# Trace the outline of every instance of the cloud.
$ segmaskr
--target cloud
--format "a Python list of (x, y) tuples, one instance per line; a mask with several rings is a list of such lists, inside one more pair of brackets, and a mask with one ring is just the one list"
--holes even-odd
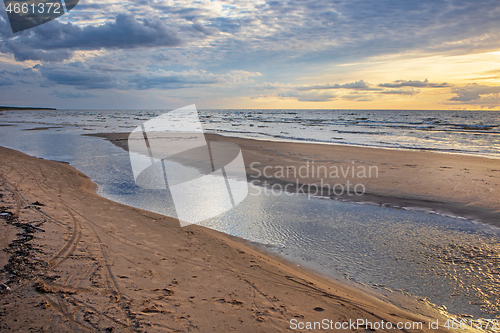
[(13, 82), (9, 80), (4, 78), (0, 78), (0, 86), (9, 86), (14, 84)]
[(118, 49), (145, 49), (159, 47), (169, 47), (181, 45), (181, 41), (176, 32), (159, 19), (137, 19), (127, 14), (118, 14), (113, 22), (108, 22), (98, 26), (78, 26), (71, 23), (62, 23), (56, 20), (36, 28), (14, 35), (10, 34), (4, 35), (4, 44), (0, 48), (3, 53), (12, 53), (17, 61), (36, 60), (48, 62), (60, 62), (71, 58), (75, 50), (83, 50), (88, 51), (105, 49), (109, 50)]
[(88, 67), (81, 63), (72, 63), (67, 66), (62, 66), (36, 65), (34, 68), (39, 71), (42, 76), (50, 84), (44, 84), (48, 86), (56, 84), (73, 86), (79, 89), (103, 89), (118, 88), (118, 81), (116, 77), (108, 73), (103, 73), (99, 71), (89, 69)]
[(326, 93), (303, 93), (297, 92), (290, 91), (286, 92), (282, 92), (277, 94), (278, 97), (284, 99), (290, 98), (294, 99), (298, 101), (307, 102), (323, 102), (335, 100), (337, 96), (332, 94)]
[(300, 91), (319, 90), (342, 89), (365, 90), (381, 90), (376, 88), (371, 87), (368, 83), (363, 80), (360, 80), (355, 82), (343, 84), (325, 84), (319, 85), (299, 86), (294, 89)]
[(379, 93), (384, 94), (402, 95), (413, 95), (418, 94), (418, 91), (416, 91), (412, 89), (407, 90), (403, 89), (397, 89), (399, 90), (394, 90), (382, 91)]
[(237, 70), (221, 74), (217, 74), (203, 70), (173, 71), (158, 70), (142, 72), (128, 71), (115, 67), (103, 64), (100, 66), (93, 65), (89, 66), (81, 62), (73, 62), (68, 64), (46, 65), (37, 65), (33, 68), (39, 72), (45, 81), (41, 83), (46, 86), (63, 85), (72, 86), (80, 90), (103, 89), (137, 90), (160, 89), (168, 90), (173, 89), (191, 88), (197, 86), (221, 84), (228, 85), (250, 84), (254, 82), (250, 77), (262, 75), (260, 73)]
[(469, 102), (463, 102), (459, 104), (465, 104), (478, 105), (482, 108), (487, 108), (491, 109), (500, 106), (500, 95), (496, 94), (498, 95), (492, 95), (484, 97), (482, 97), (478, 100), (473, 102), (467, 103)]
[[(492, 101), (497, 101), (497, 96), (491, 96), (483, 97), (483, 95), (492, 95), (500, 93), (500, 86), (490, 86), (474, 84), (471, 84), (466, 86), (458, 88), (452, 90), (453, 94), (454, 93), (458, 95), (448, 100), (454, 102), (463, 102), (463, 104), (481, 104), (487, 101), (489, 105)], [(473, 103), (467, 103), (469, 102), (475, 102)]]
[(178, 46), (221, 57), (222, 62), (252, 60), (256, 66), (263, 57), (279, 56), (282, 64), (299, 59), (311, 59), (315, 61), (330, 61), (341, 58), (360, 58), (377, 55), (399, 53), (410, 50), (429, 51), (461, 50), (467, 53), (472, 47), (476, 50), (496, 49), (498, 44), (497, 32), (500, 28), (500, 22), (494, 14), (500, 6), (496, 1), (478, 4), (458, 0), (443, 1), (425, 0), (410, 3), (396, 0), (367, 3), (361, 0), (341, 0), (337, 1), (319, 0), (251, 2), (240, 0), (235, 0), (228, 4), (217, 2), (168, 1), (148, 2), (144, 1), (130, 2), (125, 6), (120, 3), (80, 3), (76, 9), (62, 18), (14, 36), (5, 18), (1, 18), (0, 33), (7, 48), (1, 48), (2, 52), (14, 54), (19, 61), (29, 60), (56, 61), (60, 59), (70, 59), (74, 50), (88, 50), (135, 49)]
[(150, 48), (153, 47), (176, 46), (181, 43), (175, 31), (171, 28), (164, 24), (162, 20), (156, 19), (142, 19), (138, 20), (132, 16), (127, 14), (118, 14), (113, 22), (109, 22), (96, 27), (92, 26), (88, 26), (81, 28), (69, 23), (65, 25), (61, 24), (59, 27), (60, 36), (56, 39), (50, 38), (49, 42), (44, 40), (45, 48), (49, 49), (70, 48), (80, 50), (121, 49)]
[[(358, 94), (357, 91), (379, 91), (383, 89), (379, 88), (375, 88), (362, 79), (351, 83), (337, 84), (339, 83), (331, 84), (331, 83), (316, 85), (304, 85), (296, 86), (289, 84), (285, 84), (277, 82), (273, 83), (266, 82), (258, 84), (252, 86), (253, 89), (258, 90), (279, 91), (272, 96), (280, 98), (289, 98), (305, 102), (324, 102), (334, 100), (338, 98), (347, 99), (365, 100), (371, 96), (364, 94)], [(352, 95), (342, 95), (341, 92), (333, 94), (329, 91), (342, 89), (354, 91)]]
[(89, 98), (98, 97), (98, 96), (93, 94), (87, 93), (75, 93), (68, 91), (63, 91), (63, 92), (56, 90), (55, 90), (50, 94), (59, 98), (65, 99), (84, 98)]
[(470, 101), (458, 101), (454, 100), (452, 101), (451, 99), (446, 102), (442, 104), (449, 105), (472, 105), (476, 107), (492, 109), (500, 106), (500, 94), (490, 94), (492, 95), (483, 96), (478, 99)]
[[(354, 92), (362, 92), (368, 98), (388, 99), (390, 95), (411, 96), (427, 88), (443, 88), (443, 94), (456, 87), (449, 84), (424, 80), (377, 81), (371, 84), (363, 80), (349, 82), (313, 84), (317, 82), (333, 82), (332, 77), (353, 77), (349, 70), (359, 71), (360, 67), (369, 66), (366, 78), (372, 81), (378, 67), (372, 57), (388, 55), (457, 55), (498, 50), (498, 40), (500, 2), (487, 0), (479, 4), (463, 0), (379, 1), (347, 0), (321, 0), (259, 1), (233, 0), (229, 2), (176, 0), (172, 1), (141, 1), (132, 2), (112, 1), (80, 3), (74, 10), (59, 19), (18, 34), (12, 34), (5, 12), (0, 12), (0, 52), (9, 56), (0, 69), (11, 68), (11, 57), (22, 63), (15, 66), (32, 66), (34, 60), (42, 66), (20, 77), (0, 75), (0, 84), (19, 86), (22, 80), (49, 88), (44, 91), (48, 97), (57, 84), (60, 92), (93, 89), (141, 90), (152, 89), (164, 90), (193, 88), (188, 94), (210, 98), (246, 96), (265, 91), (275, 98), (280, 92), (283, 98), (320, 101), (347, 99), (360, 100)], [(472, 103), (478, 95), (480, 100), (493, 102), (494, 95), (482, 94), (465, 88), (448, 102), (453, 104)], [(299, 81), (300, 78), (317, 76), (322, 81)], [(344, 67), (335, 66), (347, 62), (361, 66)], [(163, 101), (165, 95), (150, 93)], [(421, 78), (432, 77), (423, 72)], [(100, 101), (108, 102), (103, 94)]]
[(450, 87), (450, 85), (446, 83), (430, 83), (426, 78), (424, 81), (414, 80), (397, 80), (392, 83), (385, 83), (379, 84), (380, 87), (389, 88), (413, 87), (420, 88), (437, 88)]
[(494, 69), (496, 70), (492, 70), (484, 71), (477, 74), (479, 74), (479, 78), (476, 79), (481, 80), (486, 78), (491, 79), (496, 79), (500, 78), (500, 69)]
[(0, 86), (9, 86), (14, 84), (14, 77), (18, 78), (19, 77), (19, 73), (3, 70), (1, 71), (0, 72)]
[[(445, 52), (453, 50), (466, 53), (472, 50), (497, 50), (498, 42), (497, 32), (500, 27), (500, 23), (492, 13), (497, 12), (500, 6), (498, 2), (483, 2), (479, 5), (461, 0), (440, 1), (426, 0), (412, 2), (392, 0), (383, 1), (343, 0), (333, 2), (328, 0), (305, 0), (301, 1), (268, 1), (258, 8), (244, 12), (233, 11), (233, 18), (240, 20), (239, 29), (231, 33), (238, 39), (245, 37), (247, 43), (230, 51), (239, 55), (257, 49), (266, 54), (279, 56), (281, 63), (292, 62), (298, 58), (306, 64), (310, 61), (333, 62), (340, 59), (361, 59), (367, 57), (411, 51), (424, 52)], [(233, 1), (236, 9), (241, 5), (241, 1)], [(243, 21), (250, 16), (254, 19)]]
[(360, 94), (354, 93), (350, 93), (352, 94), (347, 94), (342, 96), (341, 98), (345, 100), (349, 100), (362, 101), (372, 101), (374, 97), (374, 95)]
[(39, 78), (38, 74), (30, 68), (25, 68), (18, 71), (8, 70), (0, 70), (0, 86), (10, 86), (16, 83), (27, 84), (32, 83), (33, 79)]
[(134, 85), (138, 89), (149, 89), (153, 88), (166, 89), (171, 89), (188, 88), (197, 85), (230, 84), (236, 84), (253, 83), (253, 80), (249, 79), (249, 77), (256, 76), (260, 76), (261, 74), (257, 72), (251, 72), (238, 70), (222, 74), (216, 74), (202, 70), (198, 71), (194, 70), (178, 72), (161, 70), (154, 73), (143, 74), (139, 74), (130, 78), (129, 82)]
[[(410, 86), (405, 88), (385, 90), (382, 88), (374, 87), (362, 79), (351, 83), (339, 84), (303, 85), (297, 86), (275, 82), (276, 83), (262, 83), (252, 86), (257, 90), (275, 90), (280, 92), (276, 95), (281, 98), (293, 98), (299, 101), (312, 101), (321, 102), (333, 100), (338, 98), (346, 100), (365, 101), (371, 101), (377, 98), (381, 98), (381, 95), (403, 95), (410, 96), (418, 94), (419, 91)], [(329, 93), (330, 90), (344, 90), (334, 94)], [(421, 84), (433, 85), (425, 81), (421, 82), (419, 81)], [(413, 84), (417, 81), (404, 81)]]
[(278, 82), (262, 82), (264, 83), (255, 84), (252, 88), (256, 90), (271, 90), (288, 89), (292, 89), (295, 87), (290, 84), (285, 84)]
[(211, 73), (195, 71), (174, 72), (170, 71), (160, 71), (156, 73), (140, 74), (130, 77), (129, 83), (133, 85), (139, 90), (156, 88), (161, 89), (173, 89), (188, 88), (197, 85), (206, 85), (215, 84), (221, 82), (219, 77)]
[(238, 31), (240, 29), (243, 22), (240, 22), (240, 20), (233, 18), (219, 17), (209, 23), (211, 24), (210, 25), (218, 29), (219, 31), (227, 33), (234, 33)]
[(88, 67), (93, 70), (97, 70), (105, 72), (109, 72), (128, 73), (137, 71), (135, 69), (127, 68), (123, 68), (116, 66), (112, 64), (100, 63), (96, 63), (98, 64), (93, 64)]

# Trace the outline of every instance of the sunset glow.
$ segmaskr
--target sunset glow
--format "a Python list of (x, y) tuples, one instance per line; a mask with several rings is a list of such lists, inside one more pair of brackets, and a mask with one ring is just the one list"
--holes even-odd
[(230, 108), (397, 109), (500, 109), (500, 45), (498, 39), (500, 6), (496, 2), (436, 1), (404, 2), (392, 0), (384, 2), (340, 1), (333, 4), (329, 1), (234, 1), (223, 2), (201, 1), (157, 1), (141, 4), (118, 1), (85, 1), (57, 20), (15, 34), (11, 31), (6, 13), (2, 11), (0, 22), (1, 43), (0, 52), (0, 97), (5, 105), (49, 106), (58, 108), (111, 109), (123, 108), (154, 109), (172, 108), (195, 103), (201, 108)]

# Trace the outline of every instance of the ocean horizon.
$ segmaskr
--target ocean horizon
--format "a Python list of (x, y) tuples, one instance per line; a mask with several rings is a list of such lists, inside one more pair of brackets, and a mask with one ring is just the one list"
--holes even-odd
[[(500, 111), (440, 110), (379, 110), (271, 109), (209, 109), (198, 110), (204, 131), (229, 136), (258, 139), (339, 144), (386, 148), (426, 150), (447, 153), (475, 155), (493, 158), (500, 158)], [(23, 122), (48, 126), (70, 126), (84, 133), (113, 132), (125, 132), (130, 131), (143, 122), (170, 110), (79, 110), (38, 111), (22, 111)], [(17, 123), (19, 115), (18, 111), (3, 111), (2, 123)]]

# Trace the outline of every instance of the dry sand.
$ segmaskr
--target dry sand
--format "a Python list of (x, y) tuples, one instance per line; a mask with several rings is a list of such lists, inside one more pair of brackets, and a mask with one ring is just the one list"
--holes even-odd
[[(308, 272), (277, 258), (262, 253), (243, 240), (195, 225), (181, 228), (176, 220), (109, 201), (95, 194), (96, 186), (89, 178), (67, 164), (35, 158), (6, 148), (0, 148), (0, 214), (0, 244), (5, 251), (0, 256), (0, 264), (4, 267), (0, 273), (0, 331), (5, 332), (129, 332), (168, 332), (172, 331), (225, 332), (277, 332), (289, 330), (291, 318), (300, 321), (318, 321), (326, 318), (335, 322), (364, 319), (374, 322), (398, 322), (421, 321), (425, 331), (439, 332), (427, 329), (428, 318), (445, 318), (424, 304), (418, 304), (411, 312), (394, 306), (369, 294)], [(353, 331), (365, 332), (364, 327)]]

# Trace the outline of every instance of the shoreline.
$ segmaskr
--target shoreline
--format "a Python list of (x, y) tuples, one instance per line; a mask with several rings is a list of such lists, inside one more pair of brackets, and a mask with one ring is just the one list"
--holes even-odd
[[(177, 330), (209, 331), (215, 329), (245, 331), (258, 329), (267, 332), (288, 330), (292, 319), (305, 322), (321, 321), (323, 317), (336, 321), (363, 319), (373, 321), (419, 321), (425, 323), (421, 331), (439, 332), (447, 330), (429, 330), (426, 325), (430, 319), (446, 320), (445, 316), (422, 303), (418, 303), (418, 311), (398, 308), (371, 295), (297, 267), (284, 260), (262, 252), (244, 240), (195, 225), (180, 229), (177, 220), (110, 201), (96, 194), (96, 186), (87, 176), (66, 164), (32, 157), (10, 149), (0, 148), (0, 161), (2, 205), (1, 229), (10, 231), (3, 238), (3, 248), (10, 248), (9, 269), (0, 272), (3, 302), (1, 327), (6, 330), (47, 329), (62, 331), (72, 326), (85, 330), (102, 330), (125, 329), (154, 331)], [(13, 235), (16, 229), (24, 230), (17, 242)], [(12, 244), (18, 244), (15, 252)]]
[[(242, 150), (249, 182), (254, 181), (254, 185), (264, 185), (265, 181), (268, 186), (300, 193), (332, 198), (343, 201), (358, 202), (393, 208), (422, 210), (454, 217), (460, 217), (500, 228), (500, 168), (496, 159), (479, 156), (441, 153), (432, 151), (402, 150), (354, 146), (260, 140), (224, 136), (216, 134), (205, 134), (206, 140), (237, 143)], [(285, 170), (292, 169), (296, 171), (307, 166), (309, 161), (322, 170), (336, 168), (342, 172), (336, 172), (340, 177), (332, 179), (325, 179), (309, 172), (303, 177), (287, 177)], [(83, 135), (103, 138), (124, 150), (128, 149), (127, 143), (128, 133), (99, 133)], [(339, 192), (335, 186), (345, 184), (349, 181), (356, 181), (364, 186), (363, 195), (350, 195)], [(376, 166), (378, 171), (377, 177), (360, 179), (350, 172), (341, 174), (350, 167), (364, 167), (366, 171), (371, 166)], [(271, 170), (270, 174), (263, 175), (266, 170)], [(274, 177), (278, 172), (280, 177)]]
[[(458, 152), (449, 150), (442, 150), (430, 148), (420, 148), (398, 147), (380, 146), (365, 144), (344, 143), (323, 141), (311, 139), (303, 139), (297, 138), (291, 139), (269, 136), (268, 138), (247, 136), (243, 135), (239, 136), (226, 135), (218, 133), (205, 133), (208, 135), (222, 136), (228, 138), (232, 138), (249, 140), (288, 143), (292, 144), (296, 143), (307, 144), (312, 144), (332, 146), (352, 147), (374, 149), (384, 149), (392, 151), (425, 152), (463, 156), (468, 156), (491, 159), (494, 160), (500, 160), (500, 156), (496, 157), (496, 156), (468, 153), (465, 151)], [(83, 134), (92, 136), (102, 134), (118, 134), (116, 133), (100, 133), (94, 134)]]
[(50, 108), (34, 107), (16, 107), (4, 106), (0, 106), (0, 112), (3, 111), (55, 111), (58, 109), (54, 108)]

